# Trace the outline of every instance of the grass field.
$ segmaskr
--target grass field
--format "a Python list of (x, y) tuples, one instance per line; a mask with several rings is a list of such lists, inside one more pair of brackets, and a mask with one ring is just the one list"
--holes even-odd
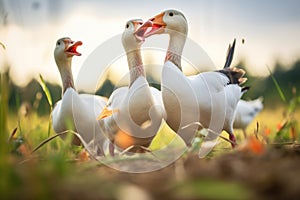
[[(59, 138), (52, 140), (32, 155), (31, 150), (48, 137), (48, 126), (49, 118), (37, 116), (36, 112), (32, 112), (26, 116), (18, 116), (11, 114), (8, 119), (8, 129), (13, 131), (16, 126), (18, 129), (13, 138), (1, 144), (1, 196), (5, 198), (72, 199), (82, 198), (95, 199), (125, 199), (133, 196), (137, 199), (161, 197), (194, 199), (196, 197), (215, 199), (249, 199), (257, 195), (260, 191), (247, 186), (247, 181), (241, 185), (240, 180), (230, 176), (233, 172), (226, 172), (226, 167), (237, 172), (239, 171), (247, 177), (255, 172), (244, 169), (245, 162), (251, 165), (261, 159), (261, 165), (265, 165), (267, 161), (271, 163), (276, 161), (281, 162), (284, 158), (280, 156), (286, 151), (271, 148), (262, 155), (258, 155), (240, 150), (231, 150), (228, 143), (223, 140), (207, 159), (198, 160), (196, 152), (187, 154), (169, 166), (159, 171), (142, 174), (130, 174), (112, 169), (98, 162), (91, 160), (82, 148), (72, 147)], [(281, 110), (264, 110), (256, 119), (264, 128), (272, 127), (271, 134), (275, 134), (277, 123), (282, 121)], [(267, 169), (259, 169), (254, 165), (253, 169), (259, 175)], [(299, 162), (299, 152), (295, 160), (295, 153), (284, 153), (292, 155), (294, 162)], [(256, 126), (254, 122), (248, 129), (249, 135)], [(159, 183), (164, 185), (156, 189), (152, 187)], [(133, 160), (127, 162), (134, 162), (138, 165), (143, 161)], [(243, 139), (241, 135), (238, 142), (242, 143)], [(271, 153), (276, 158), (269, 159)], [(55, 134), (51, 129), (51, 135)], [(290, 166), (292, 170), (296, 166)], [(224, 170), (220, 167), (225, 165)], [(220, 166), (215, 166), (218, 162)], [(242, 163), (242, 166), (236, 165)], [(278, 152), (277, 156), (274, 152)], [(299, 170), (294, 172), (299, 173)]]
[[(299, 109), (294, 105), (300, 102), (299, 97), (295, 97), (290, 103), (275, 109), (265, 109), (260, 113), (247, 130), (250, 139), (245, 140), (240, 132), (236, 130), (239, 146), (233, 151), (228, 142), (221, 140), (219, 145), (204, 159), (199, 159), (197, 155), (198, 145), (194, 146), (194, 150), (186, 152), (182, 157), (175, 162), (160, 170), (152, 172), (139, 174), (132, 174), (115, 170), (90, 158), (88, 154), (83, 148), (70, 145), (70, 138), (64, 141), (58, 137), (45, 144), (33, 154), (32, 151), (44, 140), (55, 134), (50, 126), (50, 119), (48, 115), (39, 116), (34, 107), (30, 109), (20, 102), (20, 108), (18, 112), (11, 112), (8, 105), (5, 80), (1, 76), (1, 109), (0, 162), (0, 194), (3, 199), (149, 199), (167, 198), (172, 199), (255, 199), (286, 198), (293, 199), (300, 196), (298, 189), (300, 185), (299, 177), (300, 171), (299, 167), (300, 161), (299, 134)], [(144, 159), (123, 157), (113, 160), (118, 165), (125, 165), (129, 162), (133, 165), (148, 165), (149, 161)], [(152, 145), (153, 149), (159, 148), (166, 143), (163, 137), (158, 137)], [(166, 128), (161, 130), (161, 134), (168, 132)]]

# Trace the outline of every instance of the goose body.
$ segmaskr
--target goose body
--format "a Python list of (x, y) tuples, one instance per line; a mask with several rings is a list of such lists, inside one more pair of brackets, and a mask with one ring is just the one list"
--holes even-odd
[[(60, 133), (69, 130), (73, 130), (80, 134), (83, 140), (87, 143), (91, 142), (93, 139), (97, 139), (100, 148), (102, 151), (102, 144), (104, 144), (105, 138), (102, 132), (98, 122), (96, 119), (99, 112), (103, 109), (106, 104), (105, 98), (96, 95), (84, 94), (78, 94), (74, 87), (73, 78), (71, 68), (72, 59), (74, 55), (80, 56), (81, 54), (77, 52), (76, 48), (83, 43), (79, 42), (74, 42), (69, 38), (62, 38), (57, 41), (56, 47), (54, 52), (55, 60), (61, 75), (63, 86), (63, 90), (62, 99), (57, 102), (51, 114), (52, 120), (52, 124), (53, 128), (56, 133)], [(80, 143), (78, 140), (74, 140), (75, 145)]]
[(223, 130), (228, 132), (234, 146), (235, 142), (235, 138), (233, 134), (233, 121), (237, 104), (243, 93), (242, 88), (238, 85), (245, 81), (245, 78), (242, 78), (245, 72), (241, 69), (231, 68), (227, 67), (218, 71), (205, 72), (192, 76), (186, 76), (182, 73), (181, 62), (181, 57), (187, 34), (187, 22), (185, 16), (180, 12), (176, 10), (167, 10), (150, 19), (152, 23), (152, 29), (143, 36), (148, 37), (155, 34), (168, 34), (170, 38), (169, 44), (162, 72), (162, 93), (163, 101), (167, 116), (167, 122), (170, 127), (180, 135), (188, 146), (190, 145), (198, 126), (191, 126), (187, 127), (186, 125), (198, 122), (204, 127), (214, 132), (206, 137), (205, 141), (214, 141)]
[[(181, 136), (188, 146), (194, 136), (194, 132), (193, 127), (184, 129), (180, 129), (183, 127), (194, 122), (200, 122), (204, 128), (208, 128), (219, 134), (223, 130), (233, 134), (233, 129), (232, 125), (235, 113), (235, 109), (238, 102), (243, 93), (238, 85), (234, 84), (229, 84), (230, 80), (224, 75), (218, 72), (204, 72), (194, 76), (186, 76), (171, 62), (167, 61), (164, 65), (162, 73), (162, 95), (165, 108), (167, 115), (167, 122), (169, 126)], [(215, 135), (211, 135), (211, 139), (215, 137)], [(178, 82), (181, 84), (173, 84)]]
[(79, 94), (72, 88), (68, 88), (65, 92), (61, 100), (57, 102), (52, 112), (52, 120), (53, 128), (56, 133), (60, 133), (72, 129), (80, 134), (84, 140), (88, 143), (95, 138), (95, 134), (97, 134), (101, 132), (99, 128), (99, 124), (96, 119), (98, 115), (102, 110), (106, 104), (106, 102), (104, 98), (95, 95), (83, 94)]
[(237, 105), (237, 108), (233, 126), (236, 129), (242, 129), (245, 137), (246, 137), (246, 130), (247, 126), (251, 123), (256, 116), (263, 108), (263, 99), (264, 98), (260, 97), (256, 99), (251, 101), (240, 100)]
[[(105, 108), (100, 115), (100, 122), (103, 123), (104, 131), (113, 144), (114, 144), (119, 148), (123, 150), (128, 149), (132, 152), (137, 152), (141, 150), (141, 147), (148, 147), (156, 134), (161, 124), (163, 116), (161, 95), (160, 91), (155, 88), (149, 86), (149, 84), (146, 79), (140, 53), (140, 48), (142, 41), (138, 38), (136, 30), (143, 24), (140, 20), (132, 20), (127, 23), (122, 38), (123, 45), (127, 55), (128, 66), (130, 71), (130, 83), (129, 87), (122, 87), (115, 90), (110, 97)], [(112, 152), (114, 148), (110, 148)], [(139, 30), (143, 32), (145, 30)]]

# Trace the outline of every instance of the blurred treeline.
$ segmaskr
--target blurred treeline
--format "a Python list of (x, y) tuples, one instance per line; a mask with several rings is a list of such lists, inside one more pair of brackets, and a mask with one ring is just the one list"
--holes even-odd
[[(249, 80), (244, 85), (250, 86), (250, 90), (244, 94), (243, 99), (248, 100), (262, 96), (264, 97), (264, 106), (267, 108), (275, 108), (285, 103), (288, 104), (291, 99), (296, 96), (300, 96), (300, 59), (296, 60), (291, 66), (284, 66), (277, 62), (274, 67), (270, 75), (266, 77), (261, 77), (251, 76), (251, 74), (247, 73), (246, 76)], [(284, 96), (285, 96), (286, 102), (283, 101), (280, 96), (278, 90), (275, 85), (273, 78), (272, 80), (272, 75), (277, 82), (282, 91)], [(236, 67), (244, 68), (247, 72), (247, 68), (245, 68), (243, 62), (240, 62)]]
[[(8, 80), (7, 88), (9, 109), (9, 113), (18, 112), (21, 106), (25, 107), (30, 110), (35, 110), (40, 115), (50, 114), (50, 109), (46, 99), (38, 80), (32, 79), (26, 87), (20, 87)], [(280, 97), (271, 76), (265, 77), (255, 77), (248, 73), (246, 75), (248, 79), (244, 86), (251, 86), (250, 90), (242, 98), (248, 100), (263, 96), (264, 98), (264, 104), (266, 108), (273, 108), (281, 105), (284, 103)], [(300, 59), (288, 67), (284, 67), (278, 63), (276, 65), (273, 71), (272, 70), (273, 75), (279, 84), (288, 102), (289, 99), (295, 95), (299, 95), (300, 85)], [(106, 80), (100, 89), (96, 93), (96, 94), (108, 97), (114, 89), (114, 85), (110, 80)], [(57, 85), (46, 83), (51, 93), (53, 102), (57, 102), (61, 97), (61, 87)], [(246, 68), (242, 61), (237, 66), (242, 68)], [(9, 77), (8, 72), (1, 74), (1, 77)], [(153, 79), (150, 76), (149, 79)]]

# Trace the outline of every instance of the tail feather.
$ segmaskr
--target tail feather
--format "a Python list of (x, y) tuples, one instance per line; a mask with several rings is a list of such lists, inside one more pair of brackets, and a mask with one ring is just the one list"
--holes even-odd
[(241, 78), (237, 81), (239, 81), (239, 85), (241, 85), (247, 81), (249, 79), (244, 77), (242, 78)]
[(233, 59), (235, 47), (236, 40), (235, 38), (231, 47), (230, 43), (227, 51), (226, 61), (224, 67), (224, 69), (229, 67), (231, 64)]
[(243, 77), (246, 73), (245, 70), (237, 68), (226, 68), (224, 69), (216, 71), (220, 73), (221, 73), (228, 77), (229, 81), (228, 85), (229, 84), (236, 84), (240, 85), (246, 82), (247, 80), (247, 78)]
[(230, 43), (228, 47), (226, 61), (223, 69), (215, 71), (221, 73), (227, 77), (228, 77), (229, 81), (228, 84), (236, 84), (240, 85), (246, 82), (247, 80), (248, 79), (243, 76), (246, 74), (245, 70), (238, 68), (230, 68), (230, 66), (232, 62), (235, 48), (236, 40), (235, 38), (234, 40), (231, 47)]
[(250, 88), (250, 86), (244, 86), (246, 87), (242, 87), (241, 92), (243, 93), (247, 92)]

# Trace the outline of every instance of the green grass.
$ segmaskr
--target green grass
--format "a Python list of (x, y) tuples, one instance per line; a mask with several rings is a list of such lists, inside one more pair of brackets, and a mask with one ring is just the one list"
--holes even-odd
[[(124, 186), (124, 180), (110, 185), (110, 179), (102, 179), (101, 174), (93, 173), (100, 165), (92, 162), (78, 162), (80, 149), (72, 147), (67, 142), (59, 138), (53, 140), (46, 144), (36, 152), (30, 155), (30, 151), (48, 137), (48, 128), (49, 118), (46, 116), (40, 117), (33, 111), (30, 115), (24, 116), (18, 116), (14, 114), (8, 115), (8, 130), (12, 131), (14, 127), (19, 127), (11, 144), (5, 142), (1, 149), (0, 168), (0, 188), (1, 197), (5, 199), (18, 198), (50, 199), (59, 198), (61, 192), (69, 197), (76, 198), (76, 191), (80, 189), (79, 194), (85, 196), (109, 198), (116, 198), (117, 191)], [(178, 197), (186, 198), (225, 199), (249, 199), (249, 191), (239, 184), (234, 182), (221, 181), (216, 179), (206, 180), (186, 180), (182, 182), (176, 182), (172, 190)], [(275, 116), (272, 110), (265, 110), (256, 118), (267, 127), (273, 127), (274, 121), (281, 121), (283, 117), (280, 109)], [(230, 151), (229, 145), (221, 140), (221, 144), (219, 144), (210, 157), (212, 160), (215, 155), (220, 155)], [(169, 143), (164, 137), (159, 136), (151, 146), (154, 150)], [(173, 133), (169, 131), (170, 137), (173, 137), (181, 145), (181, 139), (177, 140)], [(22, 139), (19, 145), (11, 145), (19, 139)], [(273, 119), (265, 118), (271, 113), (273, 113)], [(161, 132), (169, 128), (163, 126)], [(276, 134), (276, 128), (273, 129), (272, 134)], [(250, 125), (249, 132), (254, 126)], [(54, 135), (52, 129), (50, 135)], [(223, 150), (225, 146), (228, 150)], [(24, 148), (20, 148), (22, 144)], [(18, 126), (18, 119), (20, 122)]]
[[(95, 199), (117, 198), (117, 191), (125, 185), (128, 184), (128, 180), (123, 180), (111, 182), (109, 175), (110, 169), (106, 168), (100, 163), (89, 161), (81, 161), (82, 147), (75, 147), (71, 145), (71, 134), (65, 141), (58, 137), (45, 144), (35, 152), (31, 153), (40, 143), (55, 134), (51, 127), (50, 115), (40, 116), (34, 107), (30, 110), (23, 109), (22, 102), (18, 113), (9, 112), (8, 99), (9, 93), (8, 88), (8, 77), (1, 74), (0, 131), (0, 190), (1, 198), (6, 199), (15, 199), (19, 198), (30, 199), (63, 199), (83, 197)], [(266, 129), (270, 129), (269, 143), (292, 142), (299, 142), (299, 124), (300, 115), (298, 106), (300, 102), (300, 96), (296, 95), (291, 99), (286, 99), (286, 104), (276, 110), (264, 109), (247, 129), (248, 134), (254, 134), (257, 130), (256, 124), (259, 123), (259, 137), (264, 142), (264, 136)], [(235, 182), (225, 182), (217, 179), (205, 180), (197, 180), (174, 181), (170, 186), (173, 190), (175, 195), (182, 198), (229, 199), (249, 198), (249, 194), (245, 187)], [(172, 147), (184, 147), (183, 142), (164, 122), (160, 130), (150, 146), (153, 151), (166, 147), (172, 140)], [(221, 144), (217, 146), (209, 157), (211, 160), (217, 155), (221, 156), (225, 153), (232, 151), (229, 144), (225, 141), (221, 140)], [(50, 93), (41, 76), (41, 86), (47, 98), (49, 105), (52, 111), (52, 102)], [(296, 134), (295, 138), (290, 135), (293, 129)], [(278, 128), (278, 124), (285, 122), (284, 126)], [(239, 142), (242, 142), (243, 137), (239, 137)], [(159, 170), (156, 175), (160, 177)], [(105, 172), (98, 172), (102, 170)]]
[(173, 148), (177, 147), (178, 148), (183, 148), (185, 145), (183, 140), (167, 125), (165, 121), (164, 120), (156, 136), (152, 141), (149, 147), (152, 151), (155, 151), (166, 147)]
[(181, 199), (188, 198), (195, 199), (199, 198), (208, 199), (222, 199), (227, 200), (225, 199), (231, 200), (246, 199), (250, 199), (251, 196), (248, 190), (246, 189), (241, 185), (236, 183), (230, 182), (211, 180), (206, 179), (202, 180), (193, 180), (179, 184), (176, 189), (177, 189), (176, 192), (179, 198), (183, 198)]

